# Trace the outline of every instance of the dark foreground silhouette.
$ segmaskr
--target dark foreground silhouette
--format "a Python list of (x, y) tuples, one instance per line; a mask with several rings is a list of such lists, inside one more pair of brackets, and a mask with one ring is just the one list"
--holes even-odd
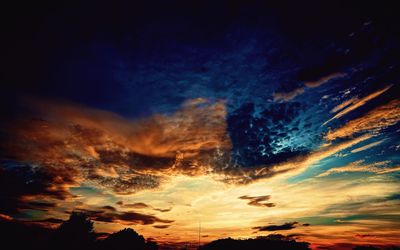
[(297, 242), (293, 239), (286, 237), (282, 235), (276, 234), (277, 235), (272, 235), (260, 237), (253, 239), (249, 239), (241, 240), (229, 238), (225, 239), (220, 239), (209, 243), (205, 245), (200, 247), (200, 250), (257, 250), (265, 249), (272, 250), (306, 250), (310, 249), (309, 247), (309, 243), (305, 242)]
[(43, 250), (109, 250), (113, 249), (140, 250), (157, 250), (158, 246), (156, 242), (152, 241), (146, 241), (142, 235), (140, 235), (131, 228), (127, 228), (115, 233), (109, 235), (104, 239), (98, 239), (101, 234), (94, 232), (93, 222), (83, 213), (77, 213), (73, 212), (68, 220), (64, 222), (56, 229), (49, 229), (16, 221), (1, 221), (0, 225), (1, 237), (1, 245), (9, 247), (6, 249)]
[[(112, 234), (102, 234), (94, 232), (93, 222), (83, 213), (79, 213), (73, 212), (68, 220), (63, 222), (57, 229), (51, 229), (32, 224), (11, 220), (0, 219), (0, 229), (1, 249), (26, 250), (93, 250), (109, 250), (113, 249), (136, 250), (155, 250), (159, 249), (158, 244), (150, 240), (145, 240), (143, 236), (139, 234), (130, 228), (127, 228)], [(298, 242), (292, 238), (277, 234), (273, 234), (266, 236), (241, 240), (229, 238), (213, 241), (200, 247), (199, 250), (284, 250), (310, 250), (308, 242)], [(379, 249), (371, 246), (357, 246), (353, 250), (373, 250)], [(389, 249), (400, 249), (394, 247)], [(176, 249), (182, 249), (180, 246)]]

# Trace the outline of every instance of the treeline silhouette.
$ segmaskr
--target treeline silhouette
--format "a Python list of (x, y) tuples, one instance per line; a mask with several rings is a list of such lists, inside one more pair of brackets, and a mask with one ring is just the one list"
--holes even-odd
[(230, 238), (213, 241), (199, 248), (201, 250), (245, 250), (259, 250), (263, 249), (274, 250), (309, 250), (309, 243), (305, 242), (297, 242), (292, 238), (288, 237), (278, 234), (274, 234), (266, 236), (262, 236), (252, 239), (242, 239), (244, 240)]
[[(146, 241), (142, 235), (140, 235), (131, 228), (127, 228), (109, 235), (103, 239), (98, 239), (99, 234), (94, 231), (93, 222), (89, 219), (87, 215), (83, 213), (73, 212), (70, 216), (69, 220), (65, 221), (56, 229), (50, 229), (14, 221), (1, 221), (0, 226), (2, 249), (9, 249), (56, 250), (110, 250), (112, 249), (157, 250), (158, 246), (156, 242), (152, 241)], [(7, 245), (7, 248), (2, 247)]]
[[(139, 234), (130, 228), (126, 228), (117, 232), (107, 235), (96, 233), (93, 226), (93, 223), (85, 213), (72, 212), (69, 219), (65, 221), (56, 229), (51, 229), (42, 227), (32, 224), (28, 224), (12, 220), (8, 220), (0, 219), (0, 229), (1, 249), (48, 250), (109, 250), (114, 249), (118, 250), (122, 249), (127, 250), (158, 250), (159, 246), (155, 241), (149, 240), (146, 241), (143, 236)], [(216, 240), (199, 247), (199, 250), (259, 250), (263, 249), (268, 250), (308, 250), (310, 244), (306, 242), (298, 242), (292, 238), (277, 234), (247, 239), (235, 239), (229, 238)], [(371, 246), (356, 246), (353, 250), (374, 250), (379, 248)], [(186, 249), (181, 246), (177, 246), (176, 249)], [(396, 247), (386, 249), (396, 249), (400, 249)]]

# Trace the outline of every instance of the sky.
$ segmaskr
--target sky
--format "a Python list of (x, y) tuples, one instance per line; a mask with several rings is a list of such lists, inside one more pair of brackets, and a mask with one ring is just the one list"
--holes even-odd
[(390, 245), (400, 242), (400, 129), (399, 48), (400, 36), (395, 8), (389, 3), (351, 3), (339, 1), (297, 3), (286, 1), (279, 3), (228, 1), (150, 1), (146, 4), (123, 1), (111, 4), (102, 2), (32, 3), (22, 6), (10, 6), (2, 24), (6, 66), (0, 96), (0, 218), (27, 222), (54, 228), (73, 211), (86, 212), (94, 222), (96, 231), (110, 233), (130, 226), (144, 236), (166, 244), (197, 242), (201, 226), (201, 243), (228, 237), (245, 238), (278, 233), (311, 243), (312, 249), (350, 249), (356, 244)]

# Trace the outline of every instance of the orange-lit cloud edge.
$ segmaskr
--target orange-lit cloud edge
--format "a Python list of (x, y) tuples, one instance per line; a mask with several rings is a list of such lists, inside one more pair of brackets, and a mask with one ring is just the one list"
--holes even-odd
[[(320, 161), (352, 147), (379, 134), (381, 129), (396, 124), (400, 119), (400, 101), (396, 100), (386, 103), (324, 135), (325, 143), (309, 154), (293, 158), (273, 166), (257, 166), (245, 169), (232, 163), (229, 153), (232, 146), (226, 130), (226, 108), (223, 100), (212, 102), (206, 99), (187, 100), (180, 110), (171, 115), (157, 115), (139, 120), (129, 120), (113, 113), (66, 102), (30, 100), (30, 104), (41, 119), (24, 118), (8, 129), (16, 137), (5, 146), (11, 158), (32, 164), (51, 177), (44, 193), (22, 196), (20, 200), (26, 203), (40, 201), (53, 204), (34, 218), (41, 223), (52, 226), (50, 218), (66, 219), (71, 210), (86, 211), (95, 221), (97, 231), (110, 232), (130, 226), (144, 235), (160, 242), (184, 242), (197, 240), (199, 222), (201, 222), (203, 242), (225, 237), (249, 237), (277, 232), (281, 232), (313, 243), (313, 247), (350, 242), (357, 244), (371, 243), (378, 244), (395, 244), (400, 231), (398, 200), (384, 199), (398, 192), (399, 186), (388, 173), (399, 170), (397, 166), (378, 169), (380, 163), (367, 165), (360, 162), (327, 171), (319, 176), (296, 183), (290, 183), (288, 179), (316, 166)], [(373, 173), (361, 178), (328, 178), (332, 173), (355, 172), (361, 171)], [(258, 229), (273, 225), (278, 226), (294, 222), (292, 230), (286, 231), (263, 231)], [(369, 95), (369, 100), (349, 102), (341, 106), (355, 105), (344, 110), (352, 111), (390, 87)], [(341, 219), (361, 214), (372, 216), (349, 221)], [(307, 86), (314, 87), (328, 81), (329, 77), (320, 83)], [(3, 218), (11, 219), (10, 215), (1, 214)], [(24, 207), (20, 212), (30, 210)]]

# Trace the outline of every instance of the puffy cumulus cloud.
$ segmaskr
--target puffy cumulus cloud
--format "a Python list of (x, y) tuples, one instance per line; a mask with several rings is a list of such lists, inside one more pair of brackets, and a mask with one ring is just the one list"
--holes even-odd
[(389, 85), (384, 88), (379, 90), (364, 97), (360, 99), (356, 98), (358, 97), (354, 97), (351, 99), (346, 101), (332, 109), (332, 113), (340, 110), (344, 109), (341, 111), (325, 122), (322, 124), (325, 125), (335, 119), (337, 119), (358, 108), (364, 105), (369, 101), (379, 96), (385, 92), (393, 86)]
[(373, 173), (382, 174), (398, 171), (400, 170), (400, 166), (388, 167), (388, 164), (390, 164), (390, 161), (385, 161), (372, 163), (368, 164), (364, 164), (364, 160), (358, 160), (360, 161), (353, 162), (347, 165), (340, 167), (332, 168), (321, 174), (317, 177), (322, 177), (330, 175), (335, 173), (356, 172), (369, 172)]
[(7, 132), (11, 135), (5, 146), (6, 154), (9, 158), (24, 162), (31, 162), (52, 178), (51, 182), (53, 187), (59, 187), (67, 183), (77, 183), (89, 179), (120, 194), (129, 194), (139, 190), (157, 187), (161, 181), (173, 173), (188, 175), (199, 175), (213, 170), (210, 164), (216, 160), (219, 152), (230, 150), (231, 144), (226, 132), (226, 125), (225, 118), (226, 114), (225, 105), (223, 101), (211, 102), (200, 98), (183, 103), (182, 109), (171, 115), (155, 115), (145, 119), (133, 120), (126, 119), (110, 112), (84, 107), (69, 103), (39, 101), (35, 100), (32, 105), (35, 119), (26, 119), (12, 124)]
[(328, 131), (324, 137), (326, 140), (331, 141), (340, 138), (349, 137), (359, 133), (365, 132), (374, 133), (378, 132), (383, 129), (393, 125), (397, 123), (400, 119), (400, 100), (395, 99), (384, 105), (382, 105), (370, 111), (366, 114), (360, 117), (350, 121), (345, 124), (337, 129)]
[(309, 81), (305, 82), (303, 87), (299, 87), (287, 92), (275, 92), (273, 95), (274, 100), (277, 101), (289, 101), (293, 99), (297, 96), (304, 93), (305, 89), (308, 88), (315, 88), (320, 86), (330, 81), (331, 80), (339, 78), (346, 76), (346, 74), (338, 72), (336, 72), (320, 78), (318, 80), (314, 81)]
[(245, 200), (249, 200), (248, 205), (260, 207), (274, 207), (275, 205), (274, 203), (268, 202), (266, 201), (269, 201), (271, 197), (270, 195), (258, 196), (250, 196), (244, 195), (246, 196), (240, 196), (239, 199)]
[(289, 230), (294, 229), (298, 223), (299, 222), (291, 222), (289, 223), (285, 223), (281, 225), (272, 225), (256, 227), (253, 227), (253, 229), (255, 229), (259, 231), (272, 231)]

